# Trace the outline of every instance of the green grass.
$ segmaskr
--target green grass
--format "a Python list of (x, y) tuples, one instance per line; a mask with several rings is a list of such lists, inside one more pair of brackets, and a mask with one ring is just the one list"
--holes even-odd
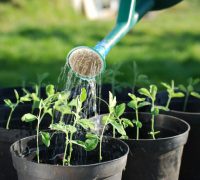
[[(73, 12), (66, 0), (58, 0), (54, 1), (44, 0), (13, 0), (14, 3), (4, 3), (0, 2), (0, 87), (9, 86), (21, 85), (22, 81), (35, 82), (36, 75), (45, 72), (49, 72), (48, 82), (56, 83), (61, 69), (65, 63), (65, 58), (68, 52), (74, 47), (81, 45), (93, 46), (105, 36), (111, 29), (114, 24), (114, 20), (91, 22)], [(174, 8), (159, 12), (156, 16), (150, 19), (146, 18), (141, 21), (116, 47), (112, 49), (107, 58), (107, 62), (108, 68), (115, 63), (123, 63), (121, 70), (124, 75), (118, 78), (123, 81), (130, 82), (132, 77), (132, 71), (126, 68), (131, 65), (133, 61), (137, 62), (140, 72), (148, 75), (152, 82), (158, 83), (161, 81), (167, 81), (174, 79), (180, 83), (184, 83), (186, 78), (191, 76), (196, 77), (200, 77), (200, 26), (198, 18), (200, 14), (198, 1), (190, 1), (188, 0)]]

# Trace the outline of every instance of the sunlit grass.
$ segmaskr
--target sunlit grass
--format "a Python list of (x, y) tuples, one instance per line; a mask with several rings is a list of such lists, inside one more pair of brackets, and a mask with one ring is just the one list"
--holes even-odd
[[(26, 0), (15, 0), (14, 5), (9, 3), (0, 3), (0, 86), (8, 86), (21, 85), (23, 80), (30, 81), (35, 81), (36, 74), (46, 72), (50, 72), (49, 82), (56, 83), (62, 66), (64, 66), (66, 54), (75, 46), (84, 45), (93, 46), (107, 34), (114, 24), (114, 20), (104, 21), (90, 22), (79, 15), (74, 13), (66, 0), (52, 1), (44, 0), (40, 1), (34, 0), (30, 1)], [(137, 62), (141, 73), (146, 73), (153, 82), (158, 82), (173, 79), (183, 83), (188, 76), (200, 76), (199, 66), (200, 68), (200, 34), (200, 24), (198, 18), (200, 15), (198, 8), (199, 2), (193, 3), (188, 0), (174, 8), (160, 12), (151, 18), (145, 18), (114, 48), (111, 51), (107, 58), (108, 69), (111, 64), (118, 63), (125, 63), (120, 70), (124, 72), (124, 76), (119, 77), (123, 82), (125, 80), (130, 81), (132, 77), (132, 73), (126, 69), (133, 61)]]

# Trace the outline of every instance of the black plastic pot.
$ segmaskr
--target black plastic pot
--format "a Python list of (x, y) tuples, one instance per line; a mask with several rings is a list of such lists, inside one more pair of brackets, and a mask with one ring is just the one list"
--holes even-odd
[(89, 152), (84, 151), (80, 146), (73, 146), (72, 165), (70, 166), (65, 166), (57, 165), (61, 162), (64, 150), (64, 136), (56, 135), (52, 141), (51, 145), (48, 149), (42, 145), (40, 147), (40, 158), (43, 163), (39, 164), (35, 162), (35, 153), (36, 143), (35, 136), (28, 137), (18, 141), (14, 143), (11, 147), (11, 152), (14, 166), (17, 171), (18, 175), (18, 180), (62, 180), (67, 179), (72, 180), (104, 180), (120, 180), (124, 169), (126, 165), (127, 157), (129, 149), (127, 145), (122, 141), (110, 138), (105, 138), (104, 141), (102, 151), (103, 149), (103, 157), (104, 161), (98, 164), (98, 149), (93, 151)]
[[(26, 113), (30, 113), (31, 111), (31, 105), (19, 105), (13, 114), (13, 117), (10, 122), (10, 129), (8, 130), (5, 129), (7, 120), (10, 110), (8, 107), (2, 106), (0, 108), (0, 180), (17, 180), (17, 174), (14, 168), (13, 169), (12, 161), (9, 149), (12, 144), (16, 141), (22, 138), (35, 134), (35, 130), (36, 124), (32, 122), (31, 126), (29, 123), (24, 123), (21, 121), (21, 117)], [(50, 120), (46, 120), (44, 124), (42, 124), (42, 129), (47, 129), (48, 127), (48, 121)]]
[[(200, 139), (199, 141), (200, 133), (200, 100), (190, 97), (188, 103), (187, 107), (186, 112), (183, 112), (184, 98), (178, 99), (173, 99), (170, 105), (170, 111), (164, 112), (161, 113), (166, 114), (176, 117), (180, 118), (187, 122), (191, 127), (191, 130), (188, 138), (188, 142), (184, 148), (183, 157), (180, 174), (180, 180), (200, 180)], [(167, 96), (167, 92), (162, 92), (158, 94), (158, 103), (164, 105), (166, 104)]]
[[(181, 163), (182, 154), (184, 146), (187, 141), (189, 131), (190, 127), (187, 123), (177, 118), (165, 115), (160, 115), (156, 117), (155, 124), (155, 130), (160, 132), (157, 136), (157, 140), (153, 140), (148, 133), (150, 130), (151, 115), (147, 113), (140, 113), (139, 118), (143, 125), (142, 129), (140, 131), (140, 140), (134, 140), (136, 133), (135, 128), (127, 128), (126, 130), (130, 140), (123, 140), (129, 145), (130, 151), (127, 162), (126, 170), (123, 174), (123, 180), (134, 180), (132, 179), (141, 180), (178, 180), (180, 167)], [(134, 114), (128, 113), (123, 116), (130, 119), (134, 119)]]

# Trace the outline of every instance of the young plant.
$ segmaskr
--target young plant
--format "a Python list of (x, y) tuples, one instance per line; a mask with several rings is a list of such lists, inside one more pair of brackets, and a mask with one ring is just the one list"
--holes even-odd
[(23, 89), (24, 92), (31, 98), (32, 102), (32, 108), (31, 113), (33, 114), (36, 108), (37, 109), (38, 109), (40, 101), (40, 90), (38, 85), (34, 85), (34, 87), (35, 91), (32, 93), (31, 93), (27, 90), (24, 88)]
[(168, 95), (168, 99), (167, 103), (165, 107), (168, 109), (169, 109), (169, 107), (170, 103), (173, 98), (180, 98), (186, 96), (181, 92), (176, 92), (175, 89), (176, 91), (174, 81), (173, 79), (171, 82), (171, 85), (163, 82), (161, 84), (167, 89)]
[(117, 103), (116, 98), (110, 91), (109, 93), (109, 102), (108, 106), (109, 110), (109, 114), (104, 116), (103, 115), (102, 122), (103, 126), (102, 131), (99, 138), (99, 158), (100, 162), (102, 159), (102, 143), (104, 134), (107, 126), (110, 125), (112, 126), (113, 130), (113, 137), (115, 137), (115, 129), (121, 136), (122, 134), (122, 138), (128, 137), (126, 136), (126, 132), (124, 128), (125, 127), (130, 126), (134, 127), (133, 126), (132, 122), (128, 119), (124, 118), (121, 118), (121, 115), (124, 113), (125, 109), (125, 104), (123, 103), (117, 106), (116, 105)]
[(39, 134), (41, 134), (42, 140), (44, 143), (45, 144), (50, 144), (48, 143), (47, 142), (47, 137), (49, 137), (49, 134), (47, 133), (40, 132), (40, 125), (45, 115), (48, 114), (52, 116), (52, 106), (53, 102), (55, 102), (57, 98), (58, 94), (56, 93), (53, 85), (50, 85), (46, 86), (46, 92), (48, 96), (46, 99), (40, 99), (39, 104), (38, 111), (39, 109), (38, 115), (33, 115), (35, 114), (28, 113), (24, 115), (23, 114), (22, 121), (25, 122), (30, 122), (37, 121), (37, 129), (36, 127), (37, 135), (36, 133), (37, 149), (36, 151), (37, 159), (38, 164), (40, 160), (39, 155)]
[(132, 100), (128, 103), (128, 106), (133, 109), (135, 110), (136, 119), (134, 121), (133, 119), (133, 124), (135, 124), (136, 128), (136, 139), (139, 140), (139, 131), (141, 127), (142, 129), (142, 123), (139, 119), (139, 115), (138, 114), (139, 108), (141, 108), (145, 106), (147, 106), (151, 104), (150, 102), (145, 101), (145, 98), (141, 98), (137, 97), (133, 94), (129, 94), (131, 93), (127, 94), (129, 95), (129, 98), (130, 96)]
[(157, 87), (154, 85), (150, 85), (150, 89), (149, 90), (145, 88), (142, 88), (137, 91), (140, 93), (140, 94), (145, 96), (150, 99), (151, 103), (151, 115), (152, 113), (151, 122), (151, 130), (149, 134), (151, 135), (153, 139), (157, 139), (155, 137), (158, 133), (159, 135), (159, 131), (155, 131), (155, 115), (156, 117), (159, 113), (159, 110), (166, 110), (166, 108), (161, 106), (156, 106), (155, 104), (157, 91)]
[(136, 84), (137, 85), (142, 85), (140, 84), (145, 85), (149, 85), (150, 83), (148, 76), (144, 74), (140, 74), (139, 70), (138, 69), (137, 63), (134, 61), (133, 60), (133, 64), (132, 64), (130, 72), (132, 72), (132, 74), (131, 81), (132, 79), (131, 85), (132, 93), (136, 92), (135, 91)]
[[(57, 100), (60, 102), (56, 105), (60, 105), (55, 107), (62, 113), (60, 114), (65, 114), (73, 115), (73, 121), (72, 125), (67, 125), (62, 121), (62, 117), (59, 122), (59, 123), (50, 125), (50, 129), (58, 131), (65, 133), (65, 147), (63, 159), (63, 166), (66, 165), (70, 165), (71, 161), (71, 158), (73, 150), (73, 144), (79, 145), (79, 146), (83, 147), (86, 151), (90, 151), (96, 148), (96, 147), (98, 143), (98, 137), (93, 134), (89, 133), (87, 133), (85, 142), (83, 141), (78, 140), (74, 140), (74, 135), (77, 131), (77, 127), (80, 126), (86, 131), (95, 129), (95, 125), (93, 121), (89, 119), (82, 119), (81, 116), (81, 112), (83, 108), (83, 104), (87, 97), (87, 94), (85, 89), (84, 88), (81, 90), (81, 94), (74, 99), (73, 99), (68, 103), (66, 103), (61, 109), (60, 103), (61, 99)], [(72, 109), (76, 108), (75, 109), (75, 110)], [(64, 109), (66, 108), (67, 110)]]
[(7, 122), (6, 127), (6, 129), (9, 129), (10, 121), (12, 117), (13, 113), (18, 105), (21, 103), (28, 102), (26, 101), (31, 101), (31, 99), (30, 99), (28, 94), (27, 94), (24, 96), (20, 97), (17, 91), (15, 89), (14, 91), (16, 99), (16, 102), (15, 103), (13, 102), (9, 99), (5, 99), (4, 101), (7, 106), (11, 109)]
[[(179, 89), (185, 93), (185, 99), (183, 109), (183, 111), (186, 111), (187, 107), (188, 100), (190, 95), (194, 96), (195, 97), (199, 97), (198, 96), (197, 94), (199, 94), (195, 92), (195, 88), (194, 87), (200, 83), (200, 79), (199, 78), (193, 79), (194, 78), (189, 78), (188, 80), (188, 84), (187, 86), (181, 85), (183, 84), (179, 85)], [(195, 95), (197, 95), (197, 96), (195, 96)]]
[[(64, 92), (66, 91), (59, 93), (57, 101), (55, 102), (53, 106), (53, 110), (57, 111), (61, 114), (60, 117), (60, 122), (63, 122), (63, 119), (65, 115), (73, 113), (71, 111), (71, 106), (70, 108), (69, 103), (68, 101), (70, 96), (70, 92)], [(52, 119), (52, 125), (53, 123), (53, 117)]]

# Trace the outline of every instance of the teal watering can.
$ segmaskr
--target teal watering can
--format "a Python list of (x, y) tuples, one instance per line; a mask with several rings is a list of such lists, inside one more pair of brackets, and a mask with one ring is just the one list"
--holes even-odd
[(170, 7), (178, 3), (183, 0), (121, 0), (120, 2), (117, 21), (115, 26), (111, 32), (101, 41), (94, 47), (81, 46), (75, 48), (70, 51), (67, 57), (67, 65), (71, 68), (73, 72), (83, 79), (90, 79), (95, 77), (103, 72), (106, 66), (105, 58), (113, 46), (123, 37), (129, 32), (131, 28), (135, 26), (138, 21), (148, 12), (152, 10), (158, 10)]

